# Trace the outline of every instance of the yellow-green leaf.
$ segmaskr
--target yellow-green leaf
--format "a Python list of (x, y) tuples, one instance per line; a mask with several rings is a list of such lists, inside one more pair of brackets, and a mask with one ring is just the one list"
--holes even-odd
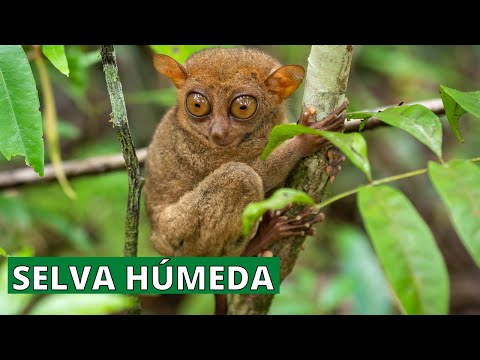
[(50, 61), (60, 72), (68, 77), (69, 75), (69, 70), (68, 61), (65, 53), (65, 49), (64, 45), (42, 45), (42, 52)]
[(260, 219), (263, 214), (269, 210), (278, 210), (283, 208), (289, 204), (293, 203), (309, 205), (313, 205), (314, 203), (313, 199), (307, 194), (301, 191), (288, 188), (283, 188), (278, 190), (269, 198), (263, 201), (251, 203), (245, 207), (242, 215), (243, 231), (243, 236), (248, 236), (255, 223)]
[(446, 115), (450, 126), (454, 134), (459, 141), (463, 142), (463, 139), (460, 134), (459, 129), (459, 120), (464, 113), (468, 112), (477, 117), (480, 118), (480, 91), (468, 92), (463, 92), (441, 85), (440, 86), (440, 93), (445, 110)]

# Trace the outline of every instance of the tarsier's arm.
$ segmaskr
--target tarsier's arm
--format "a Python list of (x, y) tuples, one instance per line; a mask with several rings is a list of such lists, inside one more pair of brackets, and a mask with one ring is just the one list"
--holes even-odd
[[(316, 152), (327, 144), (327, 141), (323, 138), (312, 135), (301, 135), (290, 139), (274, 150), (265, 161), (259, 159), (253, 164), (253, 168), (257, 171), (262, 178), (265, 193), (280, 185), (285, 181), (289, 173), (302, 158), (309, 156)], [(348, 99), (324, 119), (318, 122), (314, 122), (315, 113), (314, 109), (304, 109), (298, 123), (302, 125), (311, 127), (319, 130), (336, 131), (343, 129), (345, 118), (345, 110), (348, 105)], [(337, 171), (336, 166), (332, 170), (333, 172)]]

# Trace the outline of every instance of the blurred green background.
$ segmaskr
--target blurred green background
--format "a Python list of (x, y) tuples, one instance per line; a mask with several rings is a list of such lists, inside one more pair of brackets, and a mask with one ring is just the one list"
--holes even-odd
[[(78, 198), (74, 201), (68, 199), (57, 184), (29, 186), (0, 192), (0, 245), (9, 253), (31, 251), (37, 256), (122, 256), (127, 186), (126, 173), (121, 171), (102, 175), (73, 179), (72, 184)], [(271, 308), (271, 314), (397, 314), (398, 310), (359, 218), (354, 196), (335, 203), (326, 209), (327, 221), (318, 227), (318, 236), (308, 239), (294, 271), (284, 283)], [(347, 95), (350, 100), (349, 112), (386, 105), (437, 98), (439, 83), (463, 91), (480, 90), (480, 46), (355, 46)], [(48, 63), (57, 105), (63, 160), (120, 153), (119, 144), (109, 120), (110, 107), (97, 46), (69, 46), (66, 50), (70, 68), (70, 78), (63, 76)], [(447, 261), (451, 285), (450, 313), (480, 313), (480, 271), (465, 252), (452, 228), (445, 211), (425, 176), (394, 183), (409, 197), (431, 228)], [(131, 131), (137, 148), (147, 146), (155, 128), (163, 115), (175, 101), (175, 91), (168, 81), (156, 73), (152, 64), (153, 46), (117, 46), (117, 58), (128, 110)], [(385, 128), (365, 132), (374, 177), (378, 178), (423, 167), (434, 156), (423, 145), (401, 130)], [(141, 297), (145, 314), (211, 314), (213, 310), (213, 295), (174, 295)], [(461, 121), (461, 131), (466, 143), (458, 143), (449, 129), (444, 126), (444, 153), (446, 159), (480, 156), (480, 123), (467, 115)], [(277, 58), (283, 63), (306, 65), (310, 47), (302, 45), (274, 46), (256, 46)], [(21, 295), (5, 296), (5, 280), (0, 282), (0, 313), (27, 313), (37, 299)], [(345, 162), (341, 173), (326, 195), (342, 192), (361, 183), (363, 178), (358, 169)], [(139, 242), (139, 256), (156, 256), (149, 238), (149, 226), (142, 206)], [(155, 47), (157, 52), (169, 53), (182, 61), (200, 46), (162, 46)], [(290, 121), (297, 121), (303, 92), (302, 86), (288, 102)], [(8, 162), (2, 157), (0, 161), (0, 172), (25, 166), (22, 158)], [(0, 281), (5, 270), (4, 261), (0, 266)], [(91, 314), (96, 312), (95, 304), (89, 304)], [(114, 306), (102, 312), (116, 312)], [(68, 302), (73, 298), (64, 297), (61, 301)], [(12, 310), (13, 301), (20, 304)], [(32, 65), (36, 80), (38, 75)]]

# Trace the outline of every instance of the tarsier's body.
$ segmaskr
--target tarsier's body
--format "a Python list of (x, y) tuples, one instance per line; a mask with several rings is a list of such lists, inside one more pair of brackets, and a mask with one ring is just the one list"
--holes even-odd
[[(277, 213), (277, 223), (283, 222), (282, 232), (277, 225), (276, 236), (264, 236), (272, 230), (263, 228), (263, 241), (260, 247), (249, 248), (250, 238), (244, 238), (241, 234), (241, 213), (248, 203), (261, 200), (274, 189), (283, 186), (288, 174), (301, 158), (311, 155), (325, 145), (322, 139), (309, 135), (298, 136), (286, 142), (274, 151), (266, 161), (261, 161), (260, 156), (266, 145), (271, 130), (275, 125), (288, 122), (282, 102), (295, 91), (303, 79), (304, 71), (301, 66), (291, 65), (283, 67), (273, 58), (256, 50), (244, 49), (210, 49), (193, 55), (183, 67), (167, 56), (157, 55), (154, 60), (156, 69), (171, 79), (178, 89), (177, 105), (166, 114), (157, 129), (148, 150), (145, 190), (147, 208), (152, 227), (152, 240), (159, 253), (168, 256), (230, 256), (253, 255), (278, 237), (295, 234), (310, 233), (312, 224), (321, 220), (321, 216), (312, 212), (306, 213), (304, 218), (288, 222), (284, 215)], [(303, 115), (302, 124), (319, 128), (318, 123), (309, 123), (314, 111), (308, 112)], [(337, 129), (344, 122), (336, 115), (326, 129)]]

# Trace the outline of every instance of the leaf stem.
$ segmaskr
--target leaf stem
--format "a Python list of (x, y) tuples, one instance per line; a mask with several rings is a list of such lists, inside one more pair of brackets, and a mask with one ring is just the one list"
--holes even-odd
[[(355, 194), (365, 187), (371, 187), (404, 179), (424, 174), (428, 172), (427, 168), (417, 170), (408, 172), (376, 180), (375, 180), (370, 183), (365, 185), (361, 185), (356, 188), (347, 191), (336, 195), (331, 197), (325, 201), (321, 203), (314, 206), (315, 209), (321, 209), (331, 204), (332, 203), (349, 196)], [(466, 160), (472, 162), (480, 162), (480, 157), (477, 157)]]
[(48, 146), (48, 150), (56, 177), (64, 193), (72, 200), (76, 198), (76, 195), (66, 177), (62, 166), (57, 125), (57, 117), (55, 99), (51, 83), (46, 65), (40, 49), (40, 45), (35, 45), (33, 49), (35, 62), (37, 67), (43, 94), (43, 116), (45, 124), (45, 133)]

